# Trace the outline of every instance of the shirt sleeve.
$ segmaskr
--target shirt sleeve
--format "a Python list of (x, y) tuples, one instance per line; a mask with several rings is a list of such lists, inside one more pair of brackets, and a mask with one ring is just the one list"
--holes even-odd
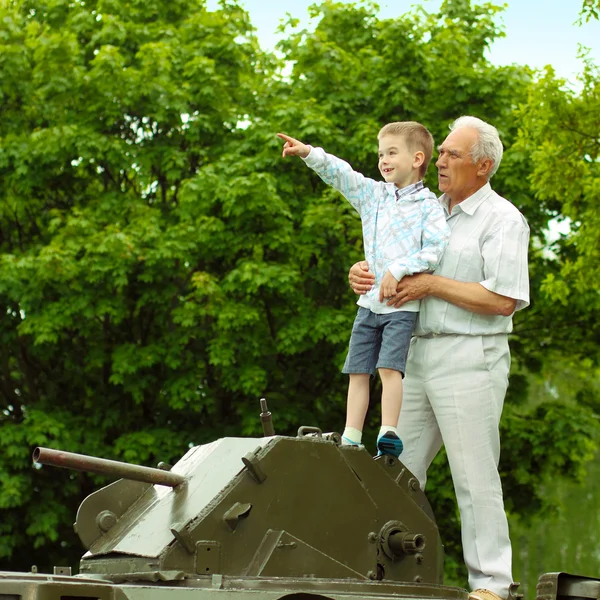
[(482, 247), (482, 254), (484, 262), (484, 268), (485, 280), (480, 282), (482, 286), (493, 292), (517, 300), (515, 311), (526, 308), (530, 303), (529, 288), (528, 263), (529, 227), (524, 218), (520, 220), (507, 220), (485, 237)]
[(435, 270), (441, 259), (450, 237), (450, 229), (447, 223), (443, 209), (436, 197), (424, 201), (421, 226), (421, 249), (408, 256), (395, 261), (388, 267), (392, 275), (399, 281), (405, 276), (421, 272), (431, 272)]
[(345, 161), (325, 152), (322, 148), (312, 147), (307, 157), (303, 159), (307, 165), (315, 171), (324, 182), (339, 191), (362, 216), (365, 208), (375, 200), (375, 189), (379, 183), (353, 170), (351, 166)]

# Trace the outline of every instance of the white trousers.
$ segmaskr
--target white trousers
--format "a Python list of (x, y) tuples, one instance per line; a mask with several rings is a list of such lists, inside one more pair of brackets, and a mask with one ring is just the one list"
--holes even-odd
[(460, 512), (464, 558), (468, 570), (470, 589), (486, 588), (506, 599), (512, 579), (511, 565), (512, 554), (498, 468), (500, 450), (499, 423), (508, 382), (510, 356), (506, 334), (489, 336), (443, 335), (429, 338), (417, 337), (412, 340), (407, 363), (402, 406), (398, 427), (405, 447), (400, 459), (425, 489), (427, 469), (443, 443), (446, 449)]

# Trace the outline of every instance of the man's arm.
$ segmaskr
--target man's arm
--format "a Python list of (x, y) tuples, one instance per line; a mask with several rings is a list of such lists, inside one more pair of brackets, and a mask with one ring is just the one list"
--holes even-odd
[(516, 219), (505, 219), (483, 239), (482, 250), (485, 278), (478, 282), (462, 282), (432, 274), (418, 274), (404, 279), (398, 284), (397, 295), (387, 303), (397, 307), (411, 300), (434, 296), (471, 312), (486, 315), (498, 315), (509, 316), (529, 304), (529, 295), (527, 257), (529, 236), (529, 226), (521, 215)]
[[(396, 296), (387, 303), (391, 306), (399, 307), (410, 301), (422, 299), (430, 295), (438, 297), (472, 312), (483, 314), (495, 314), (509, 316), (513, 313), (516, 306), (516, 300), (490, 291), (478, 283), (466, 283), (430, 274), (421, 273), (405, 277), (398, 285)], [(356, 294), (363, 295), (371, 289), (375, 281), (375, 275), (368, 270), (368, 262), (360, 261), (351, 267), (348, 274), (349, 285)]]
[(403, 278), (398, 284), (396, 296), (389, 301), (388, 305), (398, 308), (410, 301), (423, 299), (428, 296), (434, 296), (474, 313), (489, 315), (497, 315), (510, 316), (515, 311), (517, 300), (492, 292), (484, 287), (480, 283), (460, 282), (444, 277), (431, 274), (421, 273)]

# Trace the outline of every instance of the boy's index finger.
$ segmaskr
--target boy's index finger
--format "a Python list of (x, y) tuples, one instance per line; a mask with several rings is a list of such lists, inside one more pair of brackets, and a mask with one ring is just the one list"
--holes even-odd
[(286, 141), (292, 143), (296, 142), (298, 141), (285, 134), (281, 133), (277, 133), (277, 136)]

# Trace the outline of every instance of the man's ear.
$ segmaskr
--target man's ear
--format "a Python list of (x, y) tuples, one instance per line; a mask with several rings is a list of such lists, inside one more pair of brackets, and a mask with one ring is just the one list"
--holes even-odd
[(477, 174), (478, 176), (482, 176), (488, 178), (491, 171), (493, 167), (493, 161), (488, 158), (483, 158), (479, 163)]
[(418, 168), (422, 165), (423, 165), (425, 158), (424, 154), (422, 151), (418, 151), (414, 153), (413, 166), (413, 168)]

